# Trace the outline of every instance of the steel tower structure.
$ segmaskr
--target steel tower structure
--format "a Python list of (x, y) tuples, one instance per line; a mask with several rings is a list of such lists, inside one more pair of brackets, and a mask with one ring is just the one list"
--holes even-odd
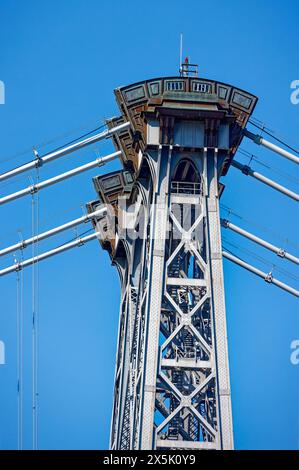
[(109, 213), (93, 223), (102, 234), (101, 245), (107, 250), (120, 275), (121, 286), (120, 318), (116, 361), (115, 384), (110, 447), (114, 449), (233, 449), (233, 436), (225, 303), (220, 226), (219, 199), (224, 187), (219, 180), (227, 172), (243, 136), (243, 130), (258, 99), (249, 93), (227, 84), (191, 76), (186, 65), (182, 76), (152, 79), (117, 89), (115, 93), (122, 116), (107, 123), (110, 127), (130, 121), (130, 128), (112, 136), (117, 150), (121, 152), (124, 169), (93, 179), (99, 198), (88, 204), (89, 211), (93, 212), (104, 203)]

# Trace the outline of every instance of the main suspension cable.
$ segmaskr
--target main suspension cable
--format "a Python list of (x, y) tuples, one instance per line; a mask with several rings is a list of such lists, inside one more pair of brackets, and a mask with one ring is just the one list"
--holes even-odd
[(295, 242), (284, 236), (282, 234), (270, 229), (267, 227), (261, 224), (256, 222), (255, 220), (249, 219), (241, 215), (232, 208), (229, 207), (222, 203), (220, 205), (221, 209), (225, 210), (228, 214), (228, 215), (232, 215), (245, 222), (261, 230), (265, 233), (267, 233), (273, 236), (277, 239), (278, 239), (286, 245), (290, 246), (296, 249), (299, 249), (299, 245), (295, 243)]
[(278, 168), (263, 161), (258, 157), (245, 149), (239, 148), (238, 152), (249, 159), (249, 165), (252, 160), (256, 162), (260, 165), (277, 174), (294, 183), (299, 184), (299, 178), (296, 177), (286, 172), (281, 170)]
[(266, 129), (268, 128), (264, 127), (263, 127), (255, 123), (254, 123), (252, 119), (249, 119), (249, 123), (271, 137), (275, 140), (296, 153), (299, 154), (299, 151), (295, 148), (286, 143), (284, 140), (280, 139), (267, 130)]
[[(47, 215), (44, 217), (40, 217), (39, 219), (40, 225), (44, 225), (46, 222), (51, 221), (57, 216), (59, 217), (63, 215), (67, 214), (77, 209), (78, 209), (79, 205), (84, 206), (84, 205), (83, 201), (82, 203), (78, 205), (78, 204), (66, 207), (66, 208), (60, 211), (57, 210), (52, 212), (47, 212)], [(1, 234), (0, 234), (2, 238), (6, 237), (10, 237), (11, 235), (15, 235), (16, 231), (14, 230), (7, 232), (2, 232), (1, 230)], [(29, 222), (18, 228), (17, 232), (21, 231), (24, 231), (24, 229), (29, 227), (29, 225), (31, 229), (31, 222)]]
[(271, 262), (263, 257), (252, 251), (239, 245), (239, 244), (231, 242), (225, 237), (222, 237), (223, 241), (234, 248), (235, 248), (257, 260), (265, 265), (272, 266), (272, 269), (274, 269), (284, 275), (295, 281), (299, 281), (299, 277), (295, 275), (289, 271), (280, 267), (276, 264)]
[[(85, 123), (85, 125), (80, 126), (69, 131), (54, 137), (51, 139), (40, 143), (35, 145), (34, 148), (37, 148), (42, 149), (49, 145), (54, 143), (62, 139), (70, 136), (76, 132), (84, 129), (91, 124), (97, 123), (103, 121), (102, 119), (95, 119), (93, 120)], [(13, 155), (12, 156), (0, 159), (0, 164), (10, 161), (16, 160), (17, 159), (31, 152), (32, 152), (32, 147), (25, 150), (20, 151)], [(106, 124), (105, 123), (88, 132), (91, 133), (90, 134), (106, 126)], [(80, 139), (80, 137), (79, 136), (76, 140)]]

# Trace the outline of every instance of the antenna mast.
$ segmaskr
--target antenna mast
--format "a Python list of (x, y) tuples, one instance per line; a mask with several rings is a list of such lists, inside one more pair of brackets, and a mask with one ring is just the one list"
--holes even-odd
[(181, 33), (180, 36), (180, 55), (179, 70), (180, 76), (182, 73), (182, 63), (183, 47), (183, 33)]

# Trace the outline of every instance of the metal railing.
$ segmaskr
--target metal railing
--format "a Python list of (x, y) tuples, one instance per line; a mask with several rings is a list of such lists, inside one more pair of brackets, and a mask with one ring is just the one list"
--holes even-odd
[(201, 183), (193, 183), (176, 181), (172, 181), (171, 184), (171, 193), (178, 194), (186, 194), (190, 195), (191, 194), (196, 195), (200, 195), (202, 191), (202, 187)]

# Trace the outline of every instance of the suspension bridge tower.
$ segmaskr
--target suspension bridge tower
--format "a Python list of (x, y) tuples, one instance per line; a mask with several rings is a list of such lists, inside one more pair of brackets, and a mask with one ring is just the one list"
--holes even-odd
[(121, 297), (110, 448), (116, 449), (233, 449), (233, 433), (224, 286), (220, 227), (219, 200), (224, 187), (219, 178), (226, 174), (242, 139), (243, 131), (257, 101), (255, 96), (231, 85), (197, 77), (197, 68), (190, 64), (185, 64), (180, 76), (151, 79), (116, 89), (115, 94), (122, 115), (107, 122), (110, 128), (128, 122), (131, 126), (113, 136), (114, 145), (121, 154), (123, 169), (93, 179), (99, 198), (88, 205), (90, 213), (103, 204), (108, 208), (108, 214), (93, 223), (103, 235), (100, 241), (109, 254), (120, 275), (121, 285)]

